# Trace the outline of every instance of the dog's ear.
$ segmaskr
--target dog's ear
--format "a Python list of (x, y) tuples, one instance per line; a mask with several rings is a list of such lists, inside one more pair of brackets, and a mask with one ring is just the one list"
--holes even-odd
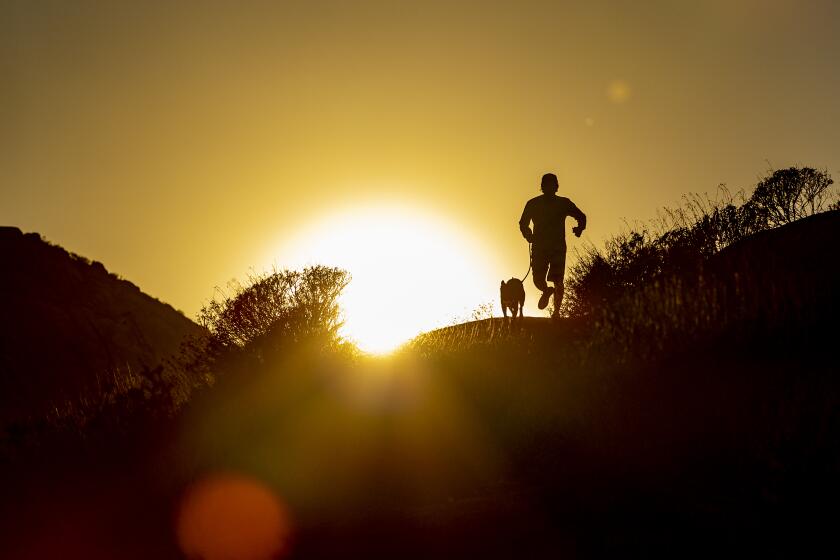
[(502, 279), (500, 286), (500, 287), (504, 287), (506, 284), (507, 283), (503, 280)]

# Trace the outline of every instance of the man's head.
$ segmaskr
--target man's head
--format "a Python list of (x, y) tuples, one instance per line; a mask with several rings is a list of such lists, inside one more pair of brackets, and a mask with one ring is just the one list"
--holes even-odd
[(541, 183), (541, 188), (542, 192), (547, 193), (556, 193), (559, 187), (558, 180), (556, 175), (552, 173), (547, 173), (542, 176)]

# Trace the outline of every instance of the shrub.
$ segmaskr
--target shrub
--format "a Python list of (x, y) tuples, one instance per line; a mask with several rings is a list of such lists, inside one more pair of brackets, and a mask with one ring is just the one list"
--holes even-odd
[(720, 186), (717, 199), (695, 194), (685, 196), (683, 205), (676, 209), (664, 209), (653, 228), (637, 227), (608, 239), (602, 251), (592, 246), (584, 248), (569, 271), (562, 311), (567, 316), (585, 316), (632, 291), (640, 289), (666, 274), (676, 274), (688, 277), (695, 276), (705, 261), (725, 248), (749, 236), (835, 207), (839, 203), (829, 204), (833, 194), (830, 188), (833, 182), (827, 172), (805, 167), (778, 170), (760, 181), (749, 200), (740, 191), (733, 196), (724, 186)]
[(807, 167), (800, 168), (792, 167), (791, 168), (776, 170), (770, 175), (759, 182), (749, 202), (755, 209), (756, 217), (762, 225), (766, 224), (769, 227), (777, 227), (829, 209), (833, 181), (827, 172)]
[(349, 274), (344, 270), (318, 265), (295, 271), (285, 270), (250, 276), (246, 285), (236, 282), (231, 283), (231, 295), (219, 290), (219, 296), (212, 299), (199, 311), (198, 322), (207, 329), (210, 335), (208, 347), (214, 356), (242, 350), (260, 355), (265, 349), (275, 349), (306, 341), (318, 340), (327, 345), (339, 342), (337, 332), (341, 324), (338, 298), (349, 282)]

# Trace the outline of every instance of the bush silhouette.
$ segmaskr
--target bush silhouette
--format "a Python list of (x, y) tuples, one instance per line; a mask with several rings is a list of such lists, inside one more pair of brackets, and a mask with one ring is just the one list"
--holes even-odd
[(644, 288), (665, 275), (676, 275), (686, 278), (697, 277), (704, 263), (724, 249), (754, 234), (835, 208), (838, 203), (831, 203), (833, 181), (827, 172), (807, 167), (791, 168), (774, 171), (759, 182), (749, 200), (742, 192), (733, 195), (722, 186), (717, 199), (695, 194), (684, 196), (684, 206), (676, 209), (665, 209), (659, 220), (651, 225), (632, 228), (607, 240), (603, 250), (590, 245), (583, 248), (576, 263), (570, 268), (566, 283), (566, 295), (562, 310), (565, 315), (575, 317), (587, 316), (610, 302), (615, 302), (630, 292)]
[(777, 227), (823, 211), (828, 209), (833, 181), (827, 172), (807, 167), (800, 168), (793, 167), (777, 170), (759, 182), (749, 202), (755, 209), (755, 216), (762, 227)]
[(236, 282), (231, 284), (232, 293), (228, 295), (220, 290), (220, 296), (210, 300), (199, 312), (198, 321), (209, 331), (208, 352), (215, 359), (227, 354), (243, 352), (261, 359), (266, 351), (275, 351), (306, 342), (314, 342), (328, 346), (337, 344), (339, 340), (337, 332), (342, 323), (337, 299), (349, 282), (349, 274), (341, 269), (318, 265), (298, 271), (285, 270), (250, 276), (246, 285)]

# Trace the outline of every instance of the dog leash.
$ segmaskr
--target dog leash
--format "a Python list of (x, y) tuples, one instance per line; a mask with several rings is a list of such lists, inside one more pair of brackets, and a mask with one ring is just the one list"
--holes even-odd
[(525, 275), (521, 280), (524, 283), (531, 271), (532, 265), (532, 245), (529, 241), (529, 265)]

